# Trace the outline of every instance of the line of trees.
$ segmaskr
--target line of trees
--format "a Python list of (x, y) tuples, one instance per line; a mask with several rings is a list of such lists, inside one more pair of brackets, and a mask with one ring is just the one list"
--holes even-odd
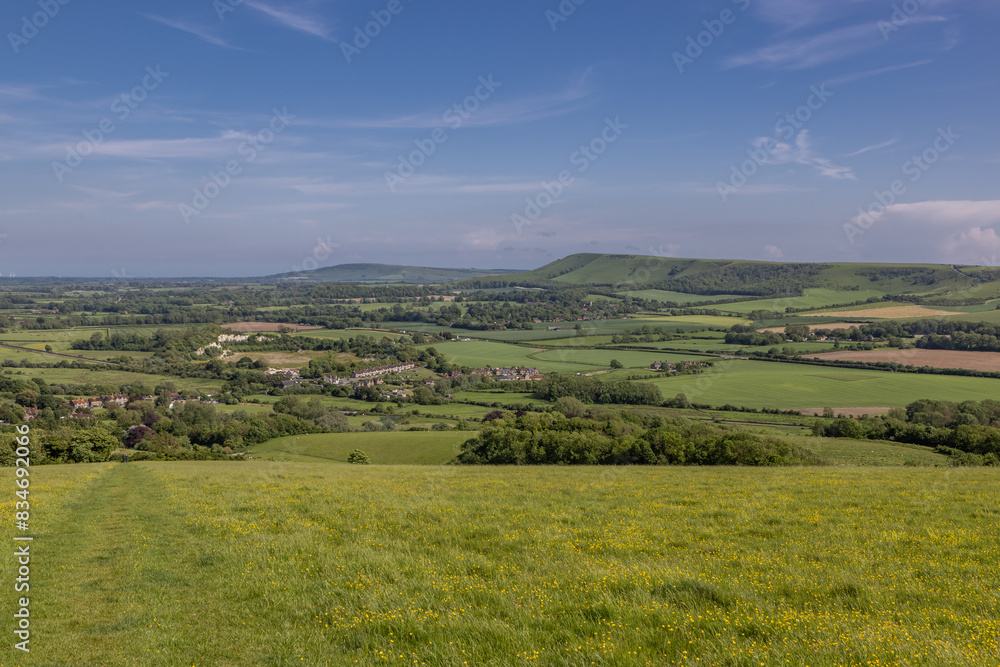
[(923, 399), (901, 408), (896, 408), (885, 415), (837, 419), (828, 423), (817, 422), (813, 428), (815, 435), (858, 439), (891, 440), (937, 448), (940, 452), (954, 456), (957, 452), (973, 456), (959, 456), (958, 460), (963, 463), (990, 465), (1000, 465), (1000, 402), (992, 399), (954, 403), (946, 401)]
[(478, 436), (466, 442), (455, 462), (463, 464), (524, 465), (553, 464), (580, 465), (717, 465), (764, 466), (818, 464), (822, 461), (806, 450), (781, 440), (739, 431), (731, 431), (701, 423), (639, 416), (619, 410), (592, 418), (567, 417), (559, 413), (530, 413), (510, 414), (487, 421)]

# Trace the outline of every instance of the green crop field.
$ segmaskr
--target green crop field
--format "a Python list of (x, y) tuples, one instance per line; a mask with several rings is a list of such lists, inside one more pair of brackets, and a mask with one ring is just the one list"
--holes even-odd
[[(742, 469), (547, 468), (512, 469), (244, 462), (240, 463), (146, 463), (49, 466), (32, 471), (31, 658), (14, 651), (12, 637), (0, 648), (2, 664), (263, 666), (268, 665), (717, 665), (989, 665), (1000, 652), (1000, 604), (993, 590), (1000, 575), (1000, 481), (995, 470), (890, 468)], [(13, 495), (2, 504), (7, 540), (13, 535)], [(17, 564), (13, 556), (0, 562), (0, 576), (13, 583)], [(0, 615), (12, 620), (16, 595), (0, 599)], [(0, 481), (12, 488), (14, 477), (8, 469)]]
[(289, 436), (268, 441), (252, 448), (252, 457), (286, 461), (317, 462), (347, 462), (347, 456), (352, 450), (359, 449), (368, 454), (373, 464), (445, 464), (458, 454), (460, 445), (476, 433), (467, 431), (397, 431), (393, 432), (359, 433), (338, 433)]
[(717, 362), (716, 367), (706, 374), (654, 380), (666, 398), (684, 392), (692, 402), (716, 405), (732, 404), (745, 407), (793, 409), (824, 407), (883, 407), (904, 406), (914, 401), (925, 398), (956, 401), (1000, 398), (1000, 379), (859, 370), (807, 365), (754, 361), (729, 360)]

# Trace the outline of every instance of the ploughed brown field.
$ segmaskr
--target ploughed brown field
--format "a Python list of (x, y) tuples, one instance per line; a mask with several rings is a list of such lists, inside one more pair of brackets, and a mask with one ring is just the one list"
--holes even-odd
[(282, 327), (286, 327), (294, 332), (322, 328), (317, 326), (311, 326), (295, 325), (284, 323), (258, 322), (241, 322), (222, 325), (222, 328), (242, 333), (253, 332), (277, 332)]
[(843, 351), (810, 355), (805, 355), (809, 358), (832, 360), (844, 360), (864, 362), (893, 362), (920, 367), (927, 366), (942, 368), (955, 368), (984, 371), (1000, 371), (1000, 353), (992, 352), (910, 349), (901, 350)]

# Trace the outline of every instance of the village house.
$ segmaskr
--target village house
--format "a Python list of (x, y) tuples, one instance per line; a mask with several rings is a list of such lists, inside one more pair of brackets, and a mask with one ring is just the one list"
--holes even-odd
[(545, 378), (536, 368), (530, 368), (515, 367), (511, 368), (494, 368), (476, 369), (471, 372), (475, 375), (481, 375), (491, 377), (496, 381), (500, 382), (509, 381), (539, 381)]
[(415, 369), (417, 364), (411, 362), (393, 364), (356, 371), (352, 374), (352, 379), (359, 379), (372, 378), (391, 373), (395, 373)]

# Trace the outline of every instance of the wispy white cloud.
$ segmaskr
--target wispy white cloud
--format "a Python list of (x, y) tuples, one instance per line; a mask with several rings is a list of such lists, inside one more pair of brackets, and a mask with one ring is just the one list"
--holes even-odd
[(812, 147), (809, 130), (801, 130), (795, 138), (794, 143), (777, 141), (772, 138), (762, 137), (753, 142), (756, 148), (763, 148), (774, 141), (767, 163), (772, 164), (786, 164), (795, 163), (812, 167), (823, 176), (838, 180), (857, 180), (851, 168), (836, 165), (830, 160), (817, 154)]
[[(777, 183), (747, 183), (729, 194), (733, 196), (741, 195), (752, 196), (782, 194), (801, 192), (812, 192), (817, 189)], [(690, 182), (683, 182), (667, 186), (667, 189), (673, 192), (711, 195), (716, 199), (719, 195), (719, 188), (717, 184)]]
[(203, 26), (151, 14), (140, 13), (146, 18), (178, 30), (191, 34), (208, 43), (217, 46), (229, 49), (244, 51), (247, 50), (240, 47), (234, 46), (222, 38), (215, 35), (209, 30)]
[(746, 66), (759, 66), (767, 68), (804, 69), (818, 66), (872, 49), (882, 45), (884, 41), (875, 23), (867, 23), (843, 28), (803, 38), (788, 39), (763, 47), (752, 52), (732, 57), (725, 64), (731, 68)]
[(835, 2), (821, 2), (814, 0), (756, 0), (754, 3), (757, 16), (763, 20), (786, 30), (795, 30), (829, 21), (844, 12), (852, 9), (851, 5), (865, 0), (839, 0)]
[(912, 224), (917, 223), (939, 227), (958, 226), (971, 224), (988, 225), (1000, 223), (1000, 200), (971, 201), (967, 200), (939, 200), (921, 202), (897, 204), (887, 207), (883, 216), (895, 217), (904, 222)]
[(771, 259), (779, 259), (784, 258), (784, 251), (780, 247), (773, 245), (768, 245), (764, 246), (764, 255)]
[[(876, 22), (867, 22), (835, 29), (809, 36), (782, 40), (750, 52), (732, 57), (725, 63), (727, 67), (758, 66), (766, 68), (791, 69), (807, 69), (852, 56), (883, 46), (885, 39)], [(948, 21), (944, 16), (915, 16), (908, 21), (913, 24)], [(877, 70), (873, 73), (881, 73)]]
[(0, 84), (0, 97), (7, 98), (7, 100), (26, 101), (46, 101), (45, 97), (41, 95), (39, 91), (44, 87), (33, 84)]
[(825, 84), (833, 86), (849, 83), (871, 77), (929, 64), (933, 61), (926, 59), (901, 65), (891, 66), (844, 75), (829, 80)]
[[(232, 131), (226, 131), (215, 137), (171, 139), (150, 139), (107, 141), (95, 146), (93, 150), (94, 155), (100, 155), (112, 157), (137, 159), (216, 158), (228, 155), (232, 155), (239, 141), (246, 139), (248, 135)], [(64, 150), (64, 146), (57, 145), (43, 146), (38, 150), (49, 152)]]
[(853, 157), (872, 151), (877, 150), (891, 146), (899, 142), (899, 138), (895, 138), (881, 143), (865, 147), (859, 150), (853, 152), (846, 155), (846, 157)]
[(329, 29), (323, 20), (315, 16), (308, 15), (298, 10), (292, 9), (284, 5), (280, 6), (260, 0), (244, 0), (244, 4), (262, 13), (283, 26), (325, 39), (330, 39)]
[[(585, 75), (578, 81), (555, 93), (524, 97), (506, 102), (489, 100), (481, 103), (480, 107), (461, 120), (461, 127), (481, 127), (520, 124), (568, 114), (582, 108), (592, 92)], [(452, 107), (444, 110), (428, 111), (382, 119), (365, 119), (317, 120), (314, 124), (330, 127), (350, 129), (427, 129), (450, 126), (445, 117)], [(499, 95), (503, 84), (500, 80), (500, 90), (493, 95)], [(463, 100), (456, 100), (457, 105)]]

